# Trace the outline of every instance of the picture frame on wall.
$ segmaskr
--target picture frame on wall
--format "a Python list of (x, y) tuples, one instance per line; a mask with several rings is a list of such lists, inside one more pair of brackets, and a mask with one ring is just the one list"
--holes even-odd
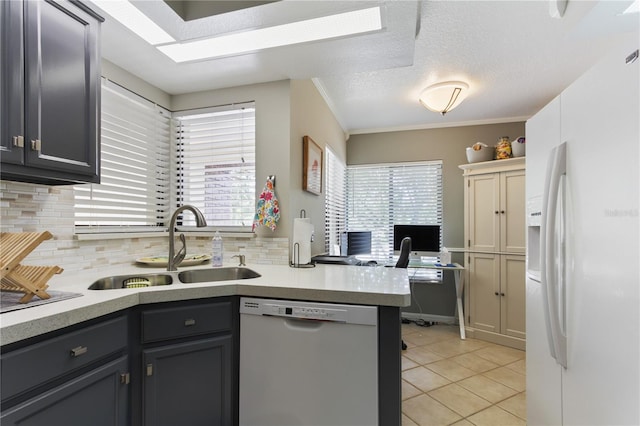
[(308, 136), (303, 136), (303, 189), (319, 196), (322, 192), (323, 157), (323, 149), (318, 145)]

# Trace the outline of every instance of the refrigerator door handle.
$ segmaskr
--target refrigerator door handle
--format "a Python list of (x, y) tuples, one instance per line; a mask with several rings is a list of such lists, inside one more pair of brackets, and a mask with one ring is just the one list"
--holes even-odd
[[(547, 335), (551, 356), (561, 365), (566, 368), (567, 364), (566, 341), (566, 336), (563, 332), (560, 319), (564, 317), (564, 310), (559, 300), (559, 289), (564, 289), (564, 283), (557, 282), (564, 279), (564, 259), (560, 259), (561, 266), (557, 264), (557, 246), (558, 230), (564, 232), (564, 224), (557, 225), (558, 202), (563, 176), (566, 175), (566, 142), (553, 149), (550, 156), (545, 185), (543, 200), (541, 239), (541, 272), (543, 305)], [(564, 305), (564, 297), (560, 299)]]
[(527, 272), (526, 276), (529, 280), (530, 279), (537, 283), (541, 283), (540, 273), (535, 273), (528, 271)]

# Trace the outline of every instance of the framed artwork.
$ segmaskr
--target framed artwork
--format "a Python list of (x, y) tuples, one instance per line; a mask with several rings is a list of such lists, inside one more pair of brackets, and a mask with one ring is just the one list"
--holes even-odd
[(321, 194), (322, 190), (323, 157), (323, 150), (308, 136), (303, 136), (303, 189), (317, 195)]

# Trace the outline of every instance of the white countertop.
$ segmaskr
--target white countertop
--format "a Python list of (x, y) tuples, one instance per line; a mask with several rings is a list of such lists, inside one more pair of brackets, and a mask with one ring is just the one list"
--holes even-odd
[[(115, 266), (112, 273), (99, 272), (65, 273), (54, 276), (49, 282), (49, 290), (81, 293), (82, 296), (0, 314), (0, 344), (4, 345), (42, 334), (137, 305), (153, 303), (235, 295), (339, 303), (403, 307), (409, 305), (411, 301), (407, 270), (383, 267), (364, 267), (340, 265), (318, 265), (314, 268), (293, 268), (282, 265), (247, 264), (248, 268), (261, 274), (260, 278), (205, 283), (183, 284), (176, 278), (179, 271), (185, 270), (211, 268), (210, 263), (200, 266), (180, 268), (178, 272), (167, 272), (164, 268), (154, 268), (131, 265)], [(88, 290), (89, 286), (98, 279), (111, 275), (146, 274), (151, 273), (171, 273), (175, 279), (171, 285), (131, 289), (103, 290)], [(237, 266), (230, 263), (223, 266)]]

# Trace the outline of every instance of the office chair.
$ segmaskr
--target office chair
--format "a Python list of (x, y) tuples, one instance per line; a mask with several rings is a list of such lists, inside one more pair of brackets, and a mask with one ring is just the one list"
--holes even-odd
[(407, 268), (408, 266), (411, 249), (411, 237), (404, 237), (401, 242), (400, 248), (400, 252), (398, 260), (395, 266), (397, 268)]
[[(406, 237), (402, 239), (400, 247), (400, 254), (397, 262), (395, 266), (397, 268), (407, 268), (409, 263), (409, 259), (411, 250), (411, 237)], [(402, 340), (401, 343), (402, 350), (407, 350), (407, 345)]]

